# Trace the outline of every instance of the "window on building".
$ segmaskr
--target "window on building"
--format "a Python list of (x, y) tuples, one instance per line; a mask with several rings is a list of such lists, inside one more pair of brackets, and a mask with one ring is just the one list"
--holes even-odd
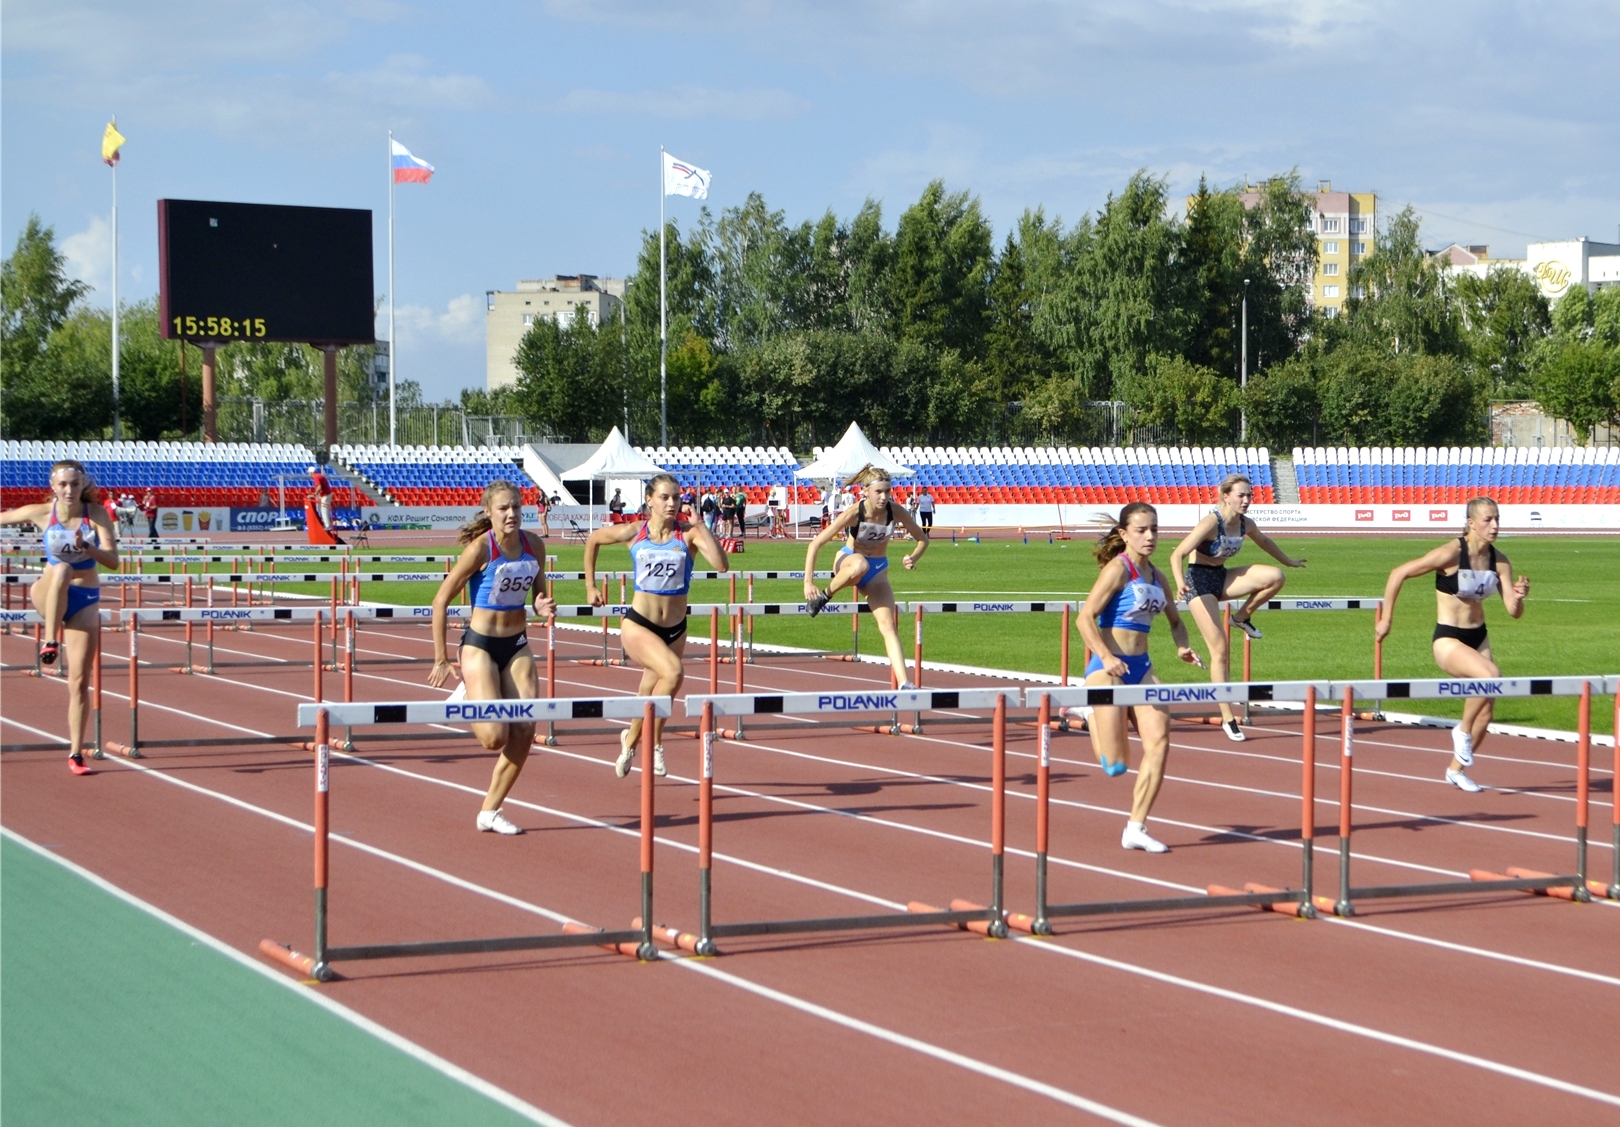
[(1368, 220), (1364, 218), (1351, 218), (1349, 221), (1349, 233), (1354, 234), (1365, 234), (1368, 230)]
[(533, 322), (533, 314), (527, 313), (523, 315), (522, 322), (525, 327), (531, 326)]
[(1322, 267), (1324, 276), (1337, 276), (1339, 272), (1339, 268), (1340, 264), (1336, 262), (1325, 262)]
[(1329, 285), (1323, 285), (1322, 289), (1324, 298), (1338, 298), (1340, 295), (1340, 286), (1334, 284)]
[(1322, 217), (1321, 222), (1321, 229), (1323, 233), (1338, 233), (1340, 230), (1340, 219), (1336, 217)]
[(1326, 254), (1338, 254), (1340, 251), (1340, 242), (1336, 241), (1326, 241), (1323, 245), (1323, 252)]
[(574, 312), (571, 308), (564, 310), (558, 310), (555, 314), (555, 319), (558, 326), (565, 329), (571, 327), (574, 319)]
[(1351, 244), (1351, 252), (1355, 255), (1364, 255), (1367, 253), (1366, 248), (1366, 243), (1363, 241), (1353, 241)]
[(1339, 308), (1336, 306), (1325, 306), (1323, 309), (1323, 314), (1326, 318), (1331, 319), (1337, 318), (1339, 314)]
[(1366, 295), (1365, 287), (1359, 285), (1350, 288), (1350, 297), (1357, 299), (1363, 299)]

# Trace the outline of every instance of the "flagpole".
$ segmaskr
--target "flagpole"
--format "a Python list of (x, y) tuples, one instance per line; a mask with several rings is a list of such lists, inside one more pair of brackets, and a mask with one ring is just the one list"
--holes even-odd
[(388, 232), (388, 267), (389, 273), (388, 290), (389, 312), (389, 386), (389, 446), (397, 446), (397, 423), (395, 389), (396, 383), (397, 345), (395, 329), (394, 204), (393, 134), (388, 130), (388, 187), (389, 209)]
[(666, 191), (665, 152), (664, 147), (660, 146), (659, 192), (660, 204), (660, 223), (659, 232), (660, 254), (660, 444), (667, 448), (669, 443), (667, 421), (667, 382), (666, 359), (667, 354), (666, 299), (665, 198)]
[[(111, 366), (113, 413), (113, 441), (121, 441), (120, 374), (118, 271), (118, 213), (117, 164), (116, 159), (112, 164), (112, 275)], [(116, 126), (116, 117), (112, 119)]]

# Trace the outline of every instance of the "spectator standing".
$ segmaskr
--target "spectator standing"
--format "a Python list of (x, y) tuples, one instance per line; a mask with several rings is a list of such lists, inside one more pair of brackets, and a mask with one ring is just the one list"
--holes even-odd
[(622, 491), (616, 488), (610, 501), (608, 507), (610, 512), (614, 518), (614, 523), (618, 523), (624, 512), (626, 506), (622, 496)]
[(746, 539), (746, 515), (748, 498), (745, 487), (739, 484), (736, 488), (734, 496), (734, 505), (738, 538)]
[(699, 511), (700, 516), (713, 536), (717, 533), (718, 506), (711, 487), (702, 490)]
[(721, 487), (718, 501), (720, 516), (721, 533), (723, 537), (735, 537), (735, 520), (736, 516), (735, 499), (729, 487)]
[(147, 521), (149, 538), (154, 541), (158, 539), (157, 523), (158, 517), (158, 504), (155, 492), (152, 488), (148, 487), (143, 494), (140, 504), (140, 508)]
[(922, 528), (926, 531), (932, 529), (935, 507), (934, 501), (927, 487), (923, 486), (920, 491), (918, 498), (917, 511)]
[(323, 526), (329, 531), (332, 527), (332, 501), (333, 489), (327, 477), (319, 466), (311, 466), (308, 471), (311, 477), (312, 489)]

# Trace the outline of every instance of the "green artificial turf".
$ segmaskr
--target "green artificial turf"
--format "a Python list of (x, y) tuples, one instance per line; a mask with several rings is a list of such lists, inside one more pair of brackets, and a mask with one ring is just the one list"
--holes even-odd
[[(1504, 537), (1498, 546), (1533, 583), (1525, 613), (1517, 622), (1508, 618), (1499, 599), (1486, 604), (1494, 657), (1506, 675), (1620, 673), (1620, 588), (1607, 581), (1620, 572), (1620, 538)], [(909, 544), (892, 546), (890, 579), (899, 600), (953, 601), (984, 593), (1012, 600), (1079, 599), (1097, 571), (1089, 537), (1050, 543), (1044, 538), (974, 542), (940, 533), (916, 571), (906, 572), (899, 563)], [(1266, 637), (1253, 645), (1253, 679), (1372, 677), (1372, 611), (1261, 612), (1256, 618)], [(1033, 672), (1058, 673), (1061, 617), (1055, 614), (933, 616), (925, 622), (925, 659)], [(1436, 546), (1442, 539), (1347, 537), (1278, 538), (1282, 550), (1310, 562), (1306, 569), (1289, 571), (1284, 596), (1380, 596), (1391, 568)], [(1430, 652), (1435, 603), (1430, 578), (1409, 582), (1398, 605), (1394, 631), (1385, 646), (1384, 673), (1389, 678), (1439, 676)], [(836, 650), (850, 647), (850, 617), (833, 609), (821, 618), (758, 619), (755, 641)], [(1496, 702), (1498, 721), (1571, 729), (1576, 724), (1577, 704), (1574, 698), (1514, 698)], [(732, 565), (738, 571), (802, 569), (806, 543), (752, 541)], [(1167, 628), (1154, 630), (1150, 649), (1162, 680), (1201, 681), (1207, 674), (1176, 660)], [(373, 587), (363, 597), (419, 605), (432, 601), (434, 583)], [(756, 582), (754, 601), (797, 601), (803, 596), (799, 581)], [(692, 602), (726, 602), (730, 586), (724, 581), (697, 581)], [(582, 568), (582, 546), (552, 542), (559, 571)], [(623, 547), (604, 548), (597, 565), (606, 572), (628, 568), (628, 554)], [(871, 619), (864, 618), (859, 640), (862, 653), (881, 654), (881, 640)], [(559, 602), (584, 601), (584, 586), (578, 581), (555, 584)], [(1612, 700), (1594, 704), (1595, 730), (1609, 731)], [(1434, 715), (1457, 715), (1461, 705), (1423, 701), (1421, 710)], [(1250, 544), (1234, 563), (1271, 562)], [(367, 571), (424, 570), (433, 565), (367, 565)], [(1166, 537), (1155, 558), (1166, 574), (1173, 541)], [(325, 594), (320, 586), (291, 585), (279, 588), (290, 593)], [(1076, 631), (1071, 645), (1077, 675), (1082, 645)], [(830, 568), (836, 547), (822, 551), (817, 566)], [(1240, 669), (1241, 640), (1234, 639), (1234, 667)], [(1189, 618), (1195, 649), (1206, 651)], [(910, 625), (901, 634), (909, 657)]]

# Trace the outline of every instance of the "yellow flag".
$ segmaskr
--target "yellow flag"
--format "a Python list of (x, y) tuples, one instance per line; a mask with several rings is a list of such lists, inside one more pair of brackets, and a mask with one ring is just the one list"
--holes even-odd
[(114, 166), (118, 163), (120, 156), (119, 150), (126, 141), (125, 137), (119, 133), (114, 122), (109, 122), (105, 130), (101, 147), (102, 159), (110, 166)]

